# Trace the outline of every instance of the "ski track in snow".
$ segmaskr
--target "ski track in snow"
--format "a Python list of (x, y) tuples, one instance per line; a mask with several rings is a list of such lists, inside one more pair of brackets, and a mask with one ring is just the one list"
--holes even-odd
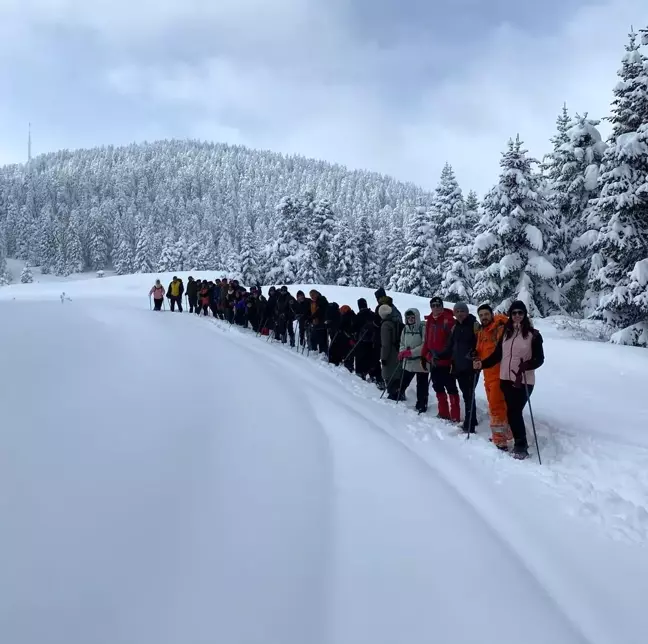
[(489, 445), (485, 401), (480, 403), (480, 434), (468, 441), (450, 425), (434, 419), (434, 406), (421, 418), (406, 404), (381, 401), (375, 387), (340, 369), (219, 321), (187, 315), (151, 314), (137, 300), (1, 303), (9, 370), (3, 370), (1, 395), (18, 409), (0, 431), (0, 514), (11, 518), (0, 534), (0, 631), (14, 644), (175, 644), (181, 642), (339, 644), (447, 641), (457, 644), (507, 642), (543, 643), (640, 644), (648, 625), (642, 604), (648, 593), (648, 449), (612, 432), (579, 433), (558, 423), (540, 395), (532, 397), (544, 464), (515, 462)]

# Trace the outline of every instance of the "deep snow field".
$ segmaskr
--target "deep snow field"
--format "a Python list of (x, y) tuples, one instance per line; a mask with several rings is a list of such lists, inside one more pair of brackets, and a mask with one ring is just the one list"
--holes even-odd
[[(342, 369), (210, 318), (149, 311), (148, 292), (157, 274), (58, 281), (46, 275), (40, 283), (0, 287), (0, 517), (0, 642), (10, 644), (569, 644), (646, 644), (648, 631), (648, 350), (585, 340), (560, 318), (539, 321), (547, 354), (532, 399), (543, 463), (539, 466), (531, 436), (531, 460), (517, 462), (490, 446), (483, 384), (478, 385), (480, 426), (471, 441), (437, 418), (434, 403), (425, 416), (414, 413), (414, 390), (403, 405), (381, 400), (379, 390)], [(375, 304), (372, 289), (320, 286), (328, 300), (355, 306), (360, 296)], [(428, 299), (390, 292), (401, 312), (413, 306), (428, 314)]]

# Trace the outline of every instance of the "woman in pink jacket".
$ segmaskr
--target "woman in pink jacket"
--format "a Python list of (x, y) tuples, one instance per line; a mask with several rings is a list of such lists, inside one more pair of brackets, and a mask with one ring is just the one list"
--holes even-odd
[(164, 299), (165, 293), (165, 289), (158, 278), (148, 294), (153, 296), (154, 304), (154, 310), (159, 311), (161, 310)]
[(544, 362), (543, 340), (541, 334), (531, 326), (526, 305), (521, 301), (514, 301), (508, 312), (508, 320), (502, 337), (492, 354), (481, 361), (477, 360), (472, 364), (476, 370), (484, 369), (500, 364), (500, 386), (506, 402), (508, 422), (515, 441), (513, 457), (517, 459), (524, 459), (528, 457), (528, 446), (523, 411), (534, 388), (535, 382), (535, 372)]

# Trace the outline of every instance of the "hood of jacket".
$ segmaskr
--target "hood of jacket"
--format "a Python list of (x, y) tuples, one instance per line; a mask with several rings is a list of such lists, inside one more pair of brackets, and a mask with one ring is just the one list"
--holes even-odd
[[(405, 324), (407, 327), (411, 326), (418, 327), (421, 323), (421, 317), (420, 312), (418, 309), (410, 307), (410, 308), (406, 309), (404, 317)], [(407, 314), (410, 312), (414, 313), (415, 319), (415, 324), (413, 325), (408, 325), (406, 319), (407, 321)]]

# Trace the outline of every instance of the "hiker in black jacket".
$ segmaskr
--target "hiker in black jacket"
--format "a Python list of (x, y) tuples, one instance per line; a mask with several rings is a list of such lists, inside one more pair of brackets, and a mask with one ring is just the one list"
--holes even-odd
[(288, 336), (290, 339), (290, 346), (294, 348), (295, 342), (295, 336), (293, 324), (293, 304), (294, 299), (288, 291), (287, 286), (282, 286), (277, 297), (275, 309), (276, 329), (276, 338), (281, 340), (285, 345)]
[(199, 286), (198, 282), (194, 280), (193, 276), (189, 276), (186, 291), (189, 307), (189, 312), (193, 314), (194, 310), (197, 314), (199, 312), (198, 307), (198, 294)]
[(292, 308), (294, 316), (298, 324), (299, 334), (299, 346), (304, 346), (306, 342), (306, 331), (308, 326), (310, 326), (311, 306), (312, 302), (310, 298), (306, 298), (304, 292), (300, 290), (296, 295), (296, 299), (292, 301)]
[(442, 359), (451, 357), (452, 363), (452, 373), (456, 378), (464, 400), (465, 414), (463, 425), (463, 430), (474, 434), (477, 423), (476, 405), (474, 397), (476, 385), (479, 377), (479, 372), (473, 370), (473, 361), (476, 354), (477, 332), (480, 327), (475, 317), (470, 313), (466, 302), (457, 302), (454, 306), (455, 325), (450, 333), (446, 347), (443, 351), (435, 353), (435, 357)]
[(326, 314), (329, 304), (327, 299), (316, 290), (311, 290), (309, 294), (311, 298), (311, 335), (310, 339), (311, 345), (311, 350), (316, 350), (322, 353), (328, 353), (328, 338), (326, 322)]
[(355, 334), (357, 344), (354, 351), (355, 357), (355, 368), (357, 375), (364, 380), (369, 374), (375, 378), (376, 373), (380, 371), (380, 320), (372, 310), (368, 308), (367, 302), (363, 297), (357, 301), (359, 311), (355, 317)]

